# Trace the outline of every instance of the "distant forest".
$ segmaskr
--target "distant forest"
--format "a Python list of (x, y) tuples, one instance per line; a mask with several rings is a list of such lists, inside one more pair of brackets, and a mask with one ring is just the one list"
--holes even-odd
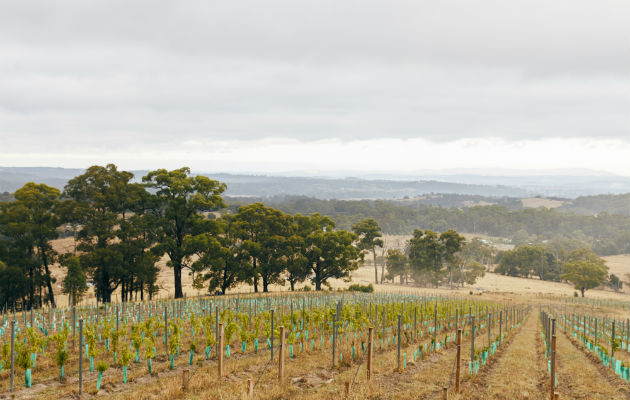
[[(566, 210), (539, 208), (517, 208), (513, 201), (506, 200), (504, 205), (475, 206), (467, 207), (443, 207), (423, 204), (419, 201), (324, 200), (308, 197), (299, 196), (265, 199), (241, 198), (228, 198), (227, 202), (232, 212), (236, 211), (238, 206), (261, 200), (266, 204), (290, 214), (300, 213), (308, 215), (317, 212), (332, 218), (340, 229), (350, 229), (354, 223), (367, 218), (374, 218), (379, 224), (384, 232), (390, 234), (411, 234), (414, 229), (428, 229), (441, 232), (451, 229), (461, 232), (480, 233), (488, 235), (509, 238), (516, 244), (539, 242), (546, 240), (567, 238), (580, 240), (589, 246), (599, 255), (610, 255), (630, 252), (630, 217), (627, 209), (618, 208), (625, 213), (611, 214), (605, 211), (592, 215), (577, 214), (572, 207), (579, 208), (581, 212), (601, 210), (609, 210), (608, 203), (615, 207), (630, 195), (619, 195), (615, 196), (596, 196), (580, 198), (577, 204)], [(443, 195), (455, 198), (459, 195)]]

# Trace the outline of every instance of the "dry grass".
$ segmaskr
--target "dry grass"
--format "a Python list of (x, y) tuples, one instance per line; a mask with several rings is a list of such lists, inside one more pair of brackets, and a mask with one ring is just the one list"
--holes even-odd
[[(475, 285), (462, 288), (452, 289), (417, 288), (392, 284), (376, 285), (376, 291), (402, 291), (428, 293), (442, 292), (452, 294), (456, 293), (466, 294), (472, 289), (481, 288), (485, 294), (498, 294), (515, 295), (525, 299), (532, 296), (548, 295), (555, 296), (573, 296), (575, 290), (570, 284), (506, 276), (490, 273), (486, 273), (485, 277), (479, 279)], [(173, 275), (172, 269), (166, 266), (167, 256), (159, 261), (160, 272), (158, 277), (157, 284), (161, 289), (157, 297), (166, 298), (174, 296)], [(630, 254), (604, 257), (611, 272), (624, 279), (630, 271)], [(374, 283), (374, 267), (369, 256), (365, 264), (352, 274), (352, 283), (358, 283), (365, 284)], [(587, 297), (600, 299), (607, 298), (625, 301), (630, 290), (630, 285), (625, 285), (624, 289), (619, 293), (608, 290), (591, 290), (587, 292)], [(61, 293), (61, 283), (65, 272), (64, 268), (56, 266), (52, 268), (53, 276), (58, 279), (54, 286), (55, 295), (59, 305), (68, 305), (68, 298)], [(385, 235), (384, 239), (387, 247), (393, 248), (404, 245), (409, 235)], [(185, 270), (182, 276), (183, 290), (189, 297), (202, 293), (192, 288), (192, 279)], [(59, 251), (72, 251), (74, 243), (72, 238), (65, 238), (54, 241), (54, 247)], [(243, 283), (229, 292), (234, 293), (252, 293), (254, 288)], [(341, 279), (333, 279), (329, 281), (332, 288), (345, 288), (351, 283)], [(289, 286), (271, 285), (270, 291), (289, 291)], [(476, 234), (465, 234), (466, 238), (478, 237), (494, 241), (500, 239)], [(86, 301), (94, 304), (95, 298), (91, 289), (86, 296)], [(298, 289), (310, 283), (298, 284)], [(119, 291), (115, 291), (113, 296), (119, 296)], [(379, 277), (382, 270), (379, 264)]]
[(491, 368), (488, 374), (481, 373), (479, 379), (474, 379), (471, 384), (466, 385), (459, 396), (453, 396), (452, 399), (512, 399), (516, 400), (523, 399), (543, 399), (549, 386), (545, 386), (546, 378), (545, 370), (546, 366), (541, 359), (538, 349), (537, 337), (540, 333), (538, 319), (534, 310), (528, 317), (511, 341), (500, 355), (498, 360)]
[(624, 390), (616, 385), (611, 385), (607, 377), (601, 373), (597, 365), (584, 354), (573, 346), (573, 345), (564, 334), (560, 333), (557, 336), (557, 352), (558, 390), (561, 398), (580, 399), (599, 399), (603, 400), (620, 399), (627, 399), (630, 394), (624, 384)]
[(609, 268), (609, 273), (614, 274), (621, 279), (624, 283), (624, 291), (630, 294), (630, 254), (625, 254), (621, 255), (617, 255), (601, 257), (606, 261), (606, 264)]

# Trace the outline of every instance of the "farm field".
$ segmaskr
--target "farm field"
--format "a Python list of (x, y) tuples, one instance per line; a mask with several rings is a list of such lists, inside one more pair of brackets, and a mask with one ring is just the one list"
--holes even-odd
[[(585, 299), (573, 297), (574, 289), (568, 284), (505, 276), (489, 272), (474, 285), (461, 288), (412, 287), (389, 283), (374, 285), (375, 294), (340, 292), (352, 283), (373, 284), (374, 267), (367, 256), (365, 264), (351, 274), (350, 280), (330, 279), (333, 292), (289, 292), (287, 286), (271, 285), (269, 294), (254, 294), (248, 285), (237, 286), (228, 296), (208, 297), (195, 290), (187, 273), (182, 274), (185, 300), (173, 300), (172, 272), (161, 259), (158, 284), (162, 289), (152, 302), (115, 303), (97, 310), (92, 290), (76, 310), (74, 340), (72, 336), (72, 308), (35, 310), (32, 331), (30, 313), (17, 313), (14, 391), (11, 395), (8, 357), (3, 354), (0, 375), (0, 399), (77, 399), (79, 382), (79, 316), (83, 316), (85, 341), (82, 351), (82, 398), (145, 399), (276, 399), (293, 398), (316, 399), (344, 398), (359, 399), (441, 399), (446, 386), (449, 399), (541, 399), (550, 395), (549, 352), (545, 350), (543, 315), (550, 315), (557, 320), (556, 390), (563, 399), (625, 399), (630, 395), (628, 383), (630, 316), (627, 300), (628, 291), (589, 290)], [(605, 256), (610, 272), (622, 277), (629, 268), (630, 255)], [(368, 327), (375, 327), (371, 380), (367, 380)], [(3, 314), (0, 327), (0, 343), (9, 343), (12, 314)], [(279, 380), (279, 327), (286, 327), (282, 384)], [(218, 377), (218, 321), (223, 322), (223, 374)], [(463, 329), (460, 350), (460, 392), (456, 390), (457, 327)], [(35, 352), (30, 373), (31, 387), (26, 387), (25, 370), (16, 364), (28, 358), (29, 351)], [(62, 381), (58, 359), (59, 340), (65, 340), (68, 348)], [(74, 249), (73, 239), (55, 240), (55, 247), (63, 253)], [(388, 248), (404, 242), (408, 236), (387, 236)], [(68, 304), (57, 281), (55, 290), (59, 305)], [(598, 325), (598, 347), (594, 349), (594, 325)], [(60, 279), (64, 271), (54, 266), (52, 273)], [(474, 352), (471, 324), (475, 315)], [(397, 315), (401, 315), (401, 332), (398, 336)], [(249, 379), (253, 386), (252, 397), (248, 396)], [(333, 314), (343, 316), (333, 324)], [(98, 391), (99, 367), (103, 370)], [(271, 361), (271, 337), (275, 355)], [(605, 357), (615, 351), (614, 361)], [(271, 308), (275, 313), (271, 329)], [(617, 323), (613, 336), (612, 321)], [(164, 327), (169, 326), (166, 340)]]
[[(439, 399), (445, 386), (451, 399), (486, 398), (536, 399), (550, 390), (543, 336), (542, 310), (546, 310), (557, 319), (557, 356), (558, 392), (565, 398), (623, 399), (628, 397), (628, 331), (624, 319), (617, 319), (618, 373), (606, 369), (597, 358), (590, 356), (573, 341), (567, 316), (583, 310), (582, 306), (552, 300), (543, 308), (510, 301), (491, 301), (474, 296), (436, 296), (399, 293), (356, 294), (346, 293), (283, 294), (197, 298), (111, 305), (97, 309), (93, 306), (78, 307), (75, 315), (83, 317), (84, 347), (79, 345), (79, 326), (71, 335), (72, 309), (45, 310), (16, 315), (18, 354), (36, 353), (30, 371), (31, 387), (25, 387), (24, 368), (15, 368), (14, 399), (69, 399), (78, 396), (79, 347), (82, 352), (82, 398), (195, 399), (247, 399), (248, 379), (254, 386), (252, 399), (290, 398), (323, 399), (345, 397), (346, 382), (350, 383), (348, 398), (402, 399), (413, 398)], [(600, 348), (605, 348), (610, 340), (608, 328), (614, 319), (598, 314), (606, 323), (600, 325)], [(0, 375), (0, 398), (9, 398), (10, 383), (8, 367)], [(56, 360), (63, 340), (70, 351), (64, 363), (64, 380), (60, 381), (60, 367)], [(456, 393), (457, 329), (462, 331), (460, 351), (460, 393)], [(7, 340), (13, 315), (3, 315), (0, 340)], [(373, 327), (371, 379), (367, 379), (369, 326)], [(617, 303), (622, 312), (628, 313), (627, 307)], [(281, 328), (286, 341), (280, 346)], [(280, 356), (284, 360), (280, 379)], [(32, 317), (34, 329), (28, 328)], [(54, 338), (44, 344), (44, 338)]]

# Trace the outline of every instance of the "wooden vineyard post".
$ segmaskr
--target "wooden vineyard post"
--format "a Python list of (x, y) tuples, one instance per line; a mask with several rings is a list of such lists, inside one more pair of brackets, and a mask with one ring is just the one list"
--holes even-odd
[(457, 328), (457, 336), (456, 340), (457, 346), (456, 377), (456, 393), (460, 393), (460, 379), (461, 357), (461, 347), (462, 329)]
[(397, 323), (397, 330), (398, 328), (397, 337), (397, 366), (398, 372), (402, 372), (401, 357), (401, 336), (400, 338), (401, 332), (401, 324), (402, 316), (398, 314)]
[(271, 349), (270, 354), (271, 352), (270, 359), (270, 363), (273, 359), (274, 351), (274, 311), (275, 310), (271, 309), (271, 328), (270, 341)]
[(554, 400), (555, 392), (555, 374), (556, 352), (556, 344), (555, 323), (555, 319), (551, 319), (551, 333), (552, 331), (551, 340), (551, 374), (550, 395), (551, 400)]
[(474, 341), (475, 337), (475, 317), (474, 315), (470, 318), (472, 319), (471, 326), (471, 361), (472, 369), (474, 372), (474, 345), (475, 345)]
[(335, 365), (335, 361), (336, 341), (336, 314), (333, 314), (333, 320), (332, 318), (333, 323), (332, 330), (332, 339), (333, 337), (332, 344), (332, 367), (333, 369)]
[(279, 371), (278, 375), (279, 383), (282, 383), (284, 375), (284, 367), (285, 345), (285, 328), (284, 326), (280, 326), (280, 335), (279, 342), (280, 340), (279, 357)]
[(459, 309), (457, 308), (455, 308), (455, 329), (458, 329), (459, 327)]
[[(14, 352), (15, 330), (15, 326), (16, 322), (14, 318), (11, 322), (11, 340), (10, 349), (11, 353), (10, 358), (10, 391), (13, 392), (14, 390), (14, 385), (15, 359)], [(14, 313), (14, 317), (15, 319), (15, 315)]]
[(611, 369), (615, 370), (613, 369), (615, 368), (613, 364), (614, 352), (615, 348), (614, 344), (615, 340), (615, 320), (613, 320), (612, 323), (611, 342), (611, 352), (610, 363)]
[(82, 394), (82, 387), (83, 379), (82, 375), (83, 365), (83, 325), (84, 321), (82, 317), (79, 320), (79, 396), (83, 395)]
[(368, 343), (367, 368), (367, 380), (370, 381), (371, 379), (372, 372), (373, 344), (374, 327), (369, 327)]
[(413, 334), (412, 339), (417, 339), (417, 306), (414, 306), (414, 330)]
[(184, 369), (182, 372), (182, 386), (183, 390), (187, 390), (188, 388), (189, 375), (189, 371), (188, 369)]
[(448, 400), (448, 387), (443, 387), (443, 394), (442, 399), (444, 400)]
[(217, 355), (218, 355), (220, 351), (219, 350), (218, 336), (219, 336), (218, 332), (219, 326), (219, 308), (217, 304), (215, 307), (215, 337), (217, 338), (216, 345), (216, 351)]
[(222, 378), (223, 374), (223, 364), (224, 340), (223, 323), (219, 323), (218, 332), (218, 351), (217, 355), (218, 361), (218, 374), (219, 378)]
[(488, 347), (492, 346), (491, 345), (491, 315), (489, 312), (487, 315), (487, 320), (488, 338)]
[(350, 393), (350, 383), (349, 381), (345, 381), (345, 398), (348, 398)]
[(167, 307), (165, 307), (164, 310), (164, 326), (165, 330), (164, 334), (165, 340), (165, 347), (167, 355), (167, 357), (169, 353), (168, 344), (168, 314)]
[(437, 298), (436, 300), (434, 312), (434, 322), (433, 349), (434, 352), (437, 351)]
[[(76, 316), (76, 309), (74, 305), (72, 307), (72, 316), (71, 314), (72, 320), (71, 318), (72, 326), (72, 347), (74, 350), (75, 342), (75, 336)], [(117, 329), (118, 331), (118, 327), (117, 325)]]
[(502, 339), (502, 333), (503, 315), (503, 311), (501, 310), (499, 314), (499, 334), (500, 342)]
[(385, 336), (386, 329), (385, 326), (385, 307), (383, 304), (382, 309), (382, 332), (381, 349), (386, 345)]

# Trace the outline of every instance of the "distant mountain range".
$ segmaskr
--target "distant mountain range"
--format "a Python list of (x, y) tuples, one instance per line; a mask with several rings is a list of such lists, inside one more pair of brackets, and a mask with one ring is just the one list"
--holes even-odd
[[(617, 194), (630, 192), (630, 178), (609, 174), (580, 172), (584, 175), (542, 175), (537, 172), (530, 175), (511, 175), (507, 176), (458, 173), (449, 173), (439, 174), (440, 171), (431, 171), (413, 178), (406, 174), (403, 179), (365, 178), (346, 178), (302, 176), (256, 175), (193, 172), (227, 183), (228, 187), (226, 195), (235, 197), (244, 196), (260, 197), (289, 196), (301, 195), (323, 199), (392, 199), (418, 196), (431, 193), (459, 194), (492, 197), (507, 197), (522, 198), (532, 196), (541, 196), (570, 198), (598, 194)], [(84, 172), (83, 169), (44, 167), (0, 167), (0, 192), (13, 192), (28, 182), (44, 183), (62, 189), (69, 179)], [(138, 180), (149, 171), (143, 170), (133, 171)]]

